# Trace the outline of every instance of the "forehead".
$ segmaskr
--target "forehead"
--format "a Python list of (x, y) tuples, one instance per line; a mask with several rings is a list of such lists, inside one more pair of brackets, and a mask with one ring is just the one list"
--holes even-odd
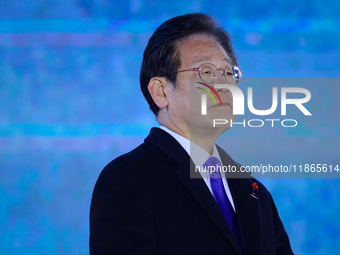
[(186, 64), (206, 63), (212, 61), (220, 61), (224, 62), (229, 63), (229, 58), (222, 46), (214, 39), (211, 37), (203, 35), (194, 35), (186, 38), (178, 43), (178, 49), (180, 53), (182, 62), (182, 66)]

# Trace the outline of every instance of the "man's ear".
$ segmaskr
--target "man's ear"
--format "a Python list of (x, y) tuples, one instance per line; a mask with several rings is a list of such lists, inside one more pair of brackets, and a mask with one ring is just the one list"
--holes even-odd
[(157, 106), (161, 109), (162, 109), (168, 106), (168, 92), (170, 84), (164, 77), (153, 77), (150, 81), (148, 85), (148, 90), (153, 100)]

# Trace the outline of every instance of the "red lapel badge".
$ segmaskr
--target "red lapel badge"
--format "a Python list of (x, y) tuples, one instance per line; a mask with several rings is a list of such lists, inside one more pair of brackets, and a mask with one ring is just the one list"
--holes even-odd
[(253, 192), (250, 194), (253, 198), (258, 199), (258, 197), (256, 197), (255, 190), (259, 189), (258, 188), (258, 184), (257, 186), (256, 182), (255, 182), (251, 184), (252, 189), (253, 187)]

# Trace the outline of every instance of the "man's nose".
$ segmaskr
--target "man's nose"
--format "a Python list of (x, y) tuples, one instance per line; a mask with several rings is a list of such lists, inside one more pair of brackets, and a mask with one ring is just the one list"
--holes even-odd
[[(219, 72), (219, 74), (216, 80), (215, 79), (214, 87), (215, 89), (215, 85), (218, 84), (228, 84), (227, 82), (221, 74), (221, 72)], [(219, 93), (224, 94), (229, 92), (229, 89), (225, 88), (218, 88), (215, 90)]]

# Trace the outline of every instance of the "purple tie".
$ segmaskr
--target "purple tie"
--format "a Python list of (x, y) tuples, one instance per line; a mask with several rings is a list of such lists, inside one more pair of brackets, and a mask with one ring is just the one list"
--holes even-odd
[(215, 157), (211, 157), (202, 165), (211, 171), (209, 171), (210, 177), (210, 182), (213, 195), (226, 220), (232, 231), (234, 235), (243, 250), (240, 232), (236, 215), (226, 194), (223, 184), (220, 171), (221, 167), (221, 163), (219, 159)]

